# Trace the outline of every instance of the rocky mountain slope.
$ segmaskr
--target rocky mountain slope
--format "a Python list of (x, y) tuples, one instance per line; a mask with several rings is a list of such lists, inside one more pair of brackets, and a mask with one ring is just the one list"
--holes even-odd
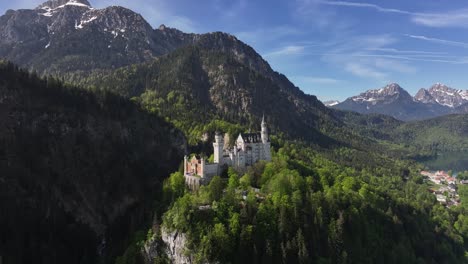
[(9, 10), (0, 18), (0, 56), (10, 60), (24, 67), (36, 70), (40, 73), (61, 73), (75, 71), (88, 71), (99, 68), (111, 69), (131, 64), (150, 60), (159, 55), (165, 54), (180, 46), (194, 41), (194, 34), (184, 34), (177, 30), (167, 28), (163, 26), (157, 29), (153, 29), (142, 16), (128, 9), (118, 6), (113, 6), (102, 9), (93, 9), (87, 0), (52, 0), (42, 4), (35, 9)]
[(437, 104), (451, 108), (456, 108), (463, 105), (468, 103), (468, 90), (459, 90), (451, 88), (441, 83), (437, 83), (427, 90), (423, 88), (419, 90), (415, 97), (415, 100), (420, 102), (427, 103)]
[(163, 179), (172, 171), (176, 170), (180, 160), (186, 151), (184, 136), (170, 125), (154, 115), (147, 114), (130, 102), (120, 97), (106, 93), (96, 95), (74, 88), (65, 88), (55, 79), (42, 80), (16, 68), (12, 64), (0, 63), (0, 214), (0, 253), (5, 263), (95, 263), (98, 256), (103, 260), (123, 251), (127, 237), (144, 223), (152, 218), (153, 200)]
[(405, 90), (397, 84), (393, 83), (381, 89), (369, 90), (357, 96), (353, 96), (343, 102), (330, 107), (338, 109), (355, 111), (361, 113), (377, 113), (389, 115), (401, 120), (419, 120), (455, 113), (468, 113), (463, 109), (463, 105), (467, 103), (468, 95), (468, 91), (458, 90), (453, 89), (441, 84), (437, 84), (428, 89), (420, 89), (414, 97), (413, 97)]
[[(116, 92), (127, 97), (134, 98), (160, 114), (169, 118), (182, 125), (181, 129), (190, 135), (192, 130), (217, 118), (256, 129), (264, 114), (273, 133), (285, 133), (292, 137), (305, 139), (323, 146), (335, 144), (348, 132), (335, 116), (333, 110), (327, 108), (317, 100), (315, 96), (306, 95), (281, 75), (269, 69), (259, 68), (264, 62), (260, 61), (256, 64), (239, 59), (235, 51), (222, 52), (210, 47), (198, 45), (181, 48), (168, 55), (159, 58), (153, 62), (126, 67), (110, 73), (96, 72), (84, 81), (83, 85)], [(227, 40), (226, 47), (239, 41), (219, 32), (206, 36)], [(349, 139), (356, 138), (352, 134)], [(255, 58), (261, 58), (257, 54)]]
[[(99, 79), (112, 80), (104, 76), (117, 76), (117, 79), (128, 78), (124, 85), (118, 84), (110, 89), (128, 97), (138, 96), (148, 90), (161, 91), (163, 96), (167, 95), (171, 90), (189, 89), (187, 100), (194, 94), (204, 97), (201, 103), (209, 102), (213, 109), (223, 115), (235, 113), (235, 121), (243, 120), (244, 124), (253, 123), (265, 113), (277, 127), (285, 128), (289, 131), (300, 131), (302, 137), (312, 138), (318, 143), (332, 142), (322, 133), (341, 123), (333, 116), (333, 111), (327, 108), (314, 96), (306, 95), (283, 75), (273, 71), (267, 62), (252, 48), (231, 35), (219, 32), (204, 34), (187, 34), (164, 26), (154, 29), (139, 15), (122, 7), (109, 7), (101, 10), (92, 8), (87, 1), (76, 0), (64, 1), (51, 0), (32, 10), (9, 11), (0, 18), (0, 35), (5, 36), (0, 42), (0, 55), (22, 66), (44, 73), (54, 74), (78, 85), (98, 87), (102, 85), (111, 88)], [(136, 83), (131, 76), (118, 76), (129, 69), (136, 69), (141, 78)], [(278, 103), (290, 110), (291, 117), (287, 117), (274, 106)], [(114, 70), (118, 67), (143, 63), (139, 66)], [(194, 46), (202, 52), (189, 54)], [(148, 65), (163, 65), (163, 67), (153, 67)], [(162, 84), (163, 76), (166, 83)], [(176, 75), (172, 69), (177, 69)], [(149, 73), (143, 76), (143, 72)]]

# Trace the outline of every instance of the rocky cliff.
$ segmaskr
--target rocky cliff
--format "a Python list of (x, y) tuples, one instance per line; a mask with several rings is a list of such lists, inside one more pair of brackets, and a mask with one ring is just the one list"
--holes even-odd
[(145, 244), (142, 250), (142, 254), (147, 264), (154, 263), (155, 259), (159, 258), (162, 255), (166, 255), (171, 262), (175, 264), (190, 264), (195, 263), (194, 257), (190, 255), (186, 248), (187, 243), (187, 238), (185, 234), (177, 231), (170, 231), (165, 228), (162, 228), (161, 232), (161, 236), (160, 240), (155, 234), (150, 240), (148, 240)]

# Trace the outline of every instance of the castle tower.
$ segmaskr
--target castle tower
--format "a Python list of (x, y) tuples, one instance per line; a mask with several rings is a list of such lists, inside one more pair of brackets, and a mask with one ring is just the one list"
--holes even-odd
[(262, 143), (264, 143), (264, 144), (268, 142), (268, 136), (267, 125), (265, 121), (264, 116), (262, 117), (261, 130), (261, 135)]
[(261, 128), (261, 139), (263, 144), (262, 149), (263, 150), (261, 153), (261, 159), (268, 161), (271, 161), (271, 157), (270, 144), (269, 140), (268, 135), (267, 125), (263, 115), (262, 119)]
[(216, 132), (215, 137), (215, 142), (213, 143), (214, 153), (214, 163), (222, 163), (223, 153), (224, 144), (224, 140), (222, 134), (218, 132)]

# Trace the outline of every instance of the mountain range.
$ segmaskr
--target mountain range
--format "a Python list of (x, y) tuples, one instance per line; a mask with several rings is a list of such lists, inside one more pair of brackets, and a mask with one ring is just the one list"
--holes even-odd
[[(274, 129), (281, 129), (295, 136), (312, 139), (319, 144), (327, 144), (333, 141), (323, 134), (323, 130), (334, 131), (333, 127), (340, 127), (340, 123), (333, 115), (331, 110), (326, 107), (314, 96), (305, 94), (282, 74), (275, 72), (265, 60), (251, 47), (229, 34), (220, 32), (201, 34), (189, 34), (162, 25), (154, 30), (139, 14), (122, 7), (114, 6), (102, 9), (93, 9), (87, 0), (54, 0), (43, 3), (33, 10), (9, 10), (0, 19), (0, 56), (42, 75), (54, 75), (76, 85), (109, 89), (125, 97), (139, 97), (147, 91), (156, 91), (164, 99), (171, 92), (188, 100), (195, 99), (198, 107), (202, 105), (214, 116), (229, 117), (230, 121), (256, 123), (265, 113)], [(288, 111), (280, 110), (277, 105), (282, 105)], [(168, 103), (167, 110), (175, 104)], [(174, 82), (177, 78), (185, 81)], [(184, 111), (191, 111), (187, 107)]]
[(354, 111), (365, 114), (372, 113), (377, 113), (389, 115), (404, 121), (426, 119), (449, 114), (460, 114), (467, 113), (468, 103), (468, 90), (459, 90), (451, 88), (443, 84), (438, 83), (427, 89), (421, 88), (414, 97), (413, 97), (396, 83), (393, 83), (379, 89), (369, 90), (356, 96), (351, 97), (340, 103), (326, 103), (327, 106), (337, 109)]
[[(393, 164), (393, 158), (400, 157), (400, 145), (431, 151), (438, 146), (415, 128), (434, 128), (437, 124), (423, 121), (408, 125), (389, 116), (359, 114), (326, 107), (315, 96), (304, 93), (283, 75), (275, 71), (254, 49), (227, 33), (190, 34), (162, 25), (155, 29), (139, 14), (118, 5), (96, 10), (87, 0), (50, 0), (33, 9), (9, 10), (0, 18), (0, 56), (25, 69), (21, 70), (7, 62), (0, 62), (0, 188), (0, 255), (13, 263), (95, 263), (103, 258), (99, 263), (111, 263), (130, 243), (139, 226), (148, 226), (153, 219), (154, 209), (163, 214), (162, 202), (171, 197), (161, 197), (162, 181), (171, 172), (176, 171), (183, 155), (193, 152), (210, 153), (209, 138), (218, 129), (232, 133), (257, 128), (264, 115), (275, 140), (274, 148), (288, 140), (305, 143), (341, 165), (361, 169), (366, 166), (377, 167), (377, 163)], [(389, 111), (404, 105), (405, 111), (388, 112), (399, 119), (409, 120), (416, 111), (424, 118), (468, 108), (464, 101), (466, 93), (443, 88), (422, 91), (416, 100), (395, 83), (380, 90), (372, 91), (350, 100), (349, 105), (363, 112), (373, 107)], [(439, 119), (435, 123), (448, 123), (452, 128), (445, 133), (448, 142), (441, 147), (450, 148), (454, 146), (452, 139), (459, 139), (467, 147), (466, 115)], [(299, 163), (291, 163), (293, 168), (299, 168), (308, 175), (319, 175)], [(445, 97), (457, 94), (455, 99), (443, 98), (445, 89)]]

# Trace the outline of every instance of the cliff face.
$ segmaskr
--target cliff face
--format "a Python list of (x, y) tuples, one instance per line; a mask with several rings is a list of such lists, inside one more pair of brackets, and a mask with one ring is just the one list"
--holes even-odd
[(185, 234), (177, 231), (173, 231), (171, 232), (164, 228), (162, 228), (161, 233), (161, 238), (164, 245), (160, 246), (161, 241), (154, 236), (151, 240), (147, 241), (142, 251), (143, 256), (147, 264), (154, 263), (154, 260), (162, 254), (166, 254), (170, 261), (175, 264), (190, 264), (195, 263), (194, 259), (186, 249), (187, 239)]
[(0, 254), (7, 263), (92, 263), (99, 256), (110, 261), (116, 252), (122, 251), (126, 237), (149, 220), (162, 180), (171, 172), (176, 170), (186, 148), (185, 138), (180, 132), (159, 118), (143, 112), (127, 100), (117, 96), (104, 93), (96, 95), (73, 88), (65, 88), (54, 80), (40, 80), (7, 64), (0, 64), (0, 215)]

